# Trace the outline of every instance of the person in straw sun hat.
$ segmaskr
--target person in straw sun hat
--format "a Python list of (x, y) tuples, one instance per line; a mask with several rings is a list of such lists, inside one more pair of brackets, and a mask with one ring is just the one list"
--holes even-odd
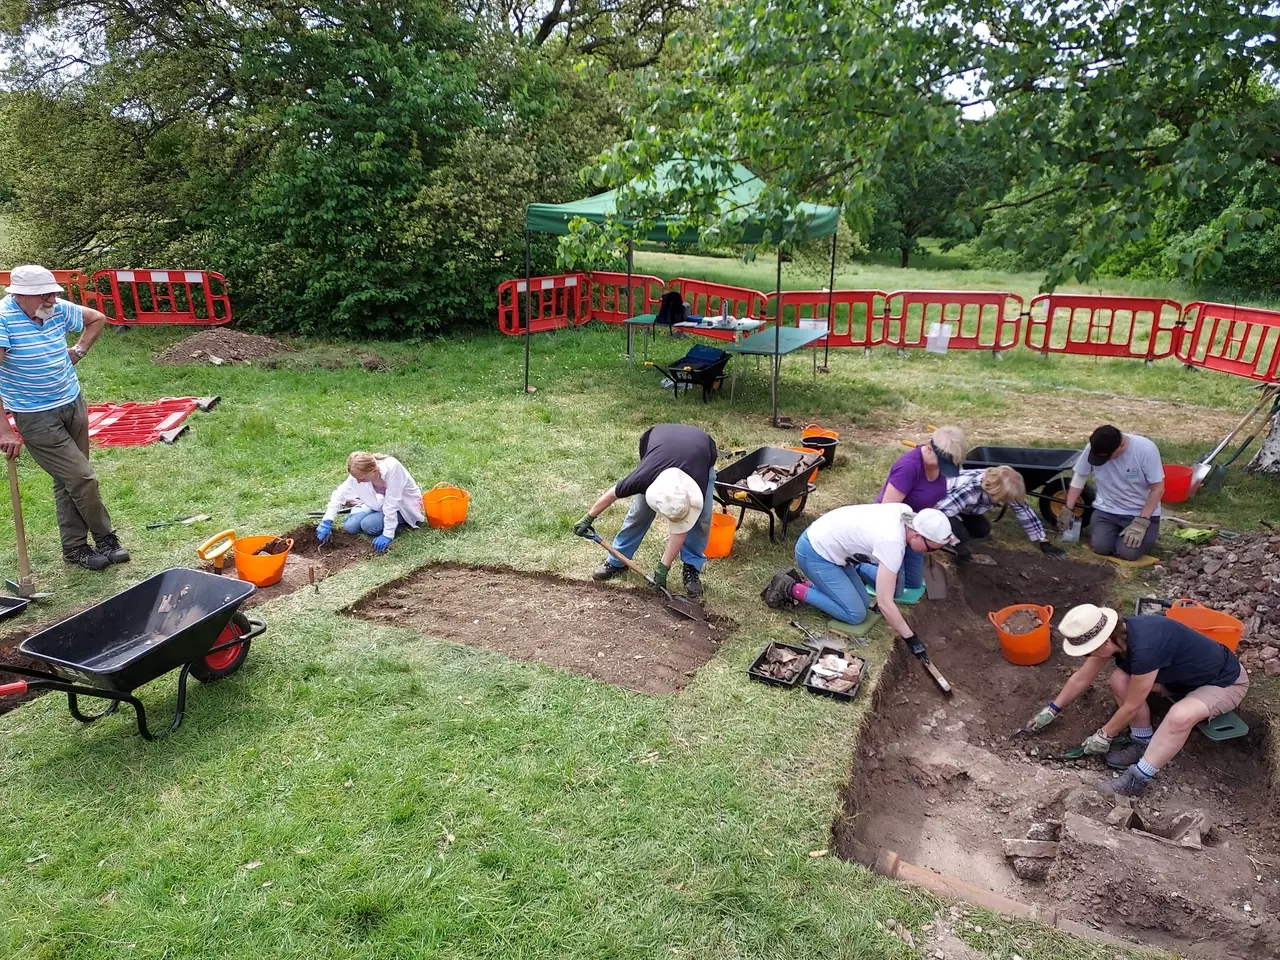
[[(692, 599), (701, 598), (703, 591), (700, 575), (706, 560), (705, 551), (710, 535), (718, 451), (714, 440), (701, 429), (681, 424), (654, 425), (641, 436), (639, 446), (640, 461), (635, 470), (604, 492), (573, 528), (575, 535), (588, 537), (594, 534), (594, 521), (619, 498), (634, 498), (613, 545), (616, 550), (632, 559), (653, 521), (660, 515), (667, 521), (668, 535), (664, 551), (653, 577), (657, 585), (666, 589), (670, 568), (678, 555), (683, 561), (682, 577), (685, 594)], [(624, 574), (627, 568), (610, 557), (591, 574), (600, 582)]]
[[(1129, 796), (1142, 796), (1159, 770), (1179, 752), (1193, 727), (1199, 722), (1232, 711), (1242, 702), (1249, 686), (1249, 677), (1231, 650), (1182, 623), (1163, 616), (1120, 617), (1114, 609), (1086, 604), (1069, 609), (1059, 625), (1067, 655), (1086, 658), (1059, 693), (1027, 723), (1026, 733), (1036, 733), (1053, 723), (1060, 711), (1079, 697), (1101, 672), (1108, 657), (1115, 661), (1109, 682), (1118, 707), (1110, 719), (1082, 744), (1086, 755), (1104, 756), (1107, 766), (1124, 772), (1117, 778), (1099, 783), (1098, 791)], [(1147, 698), (1152, 691), (1177, 699), (1155, 731)], [(1128, 726), (1130, 745), (1112, 750), (1112, 742)]]

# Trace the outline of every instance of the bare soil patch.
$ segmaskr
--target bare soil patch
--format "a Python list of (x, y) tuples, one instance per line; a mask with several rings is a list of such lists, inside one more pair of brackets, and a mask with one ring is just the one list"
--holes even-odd
[[(1092, 788), (1111, 773), (1097, 760), (1070, 762), (1048, 760), (1083, 742), (1114, 710), (1110, 692), (1101, 680), (1039, 736), (1010, 738), (1055, 693), (1075, 665), (1056, 640), (1050, 660), (1036, 667), (1018, 667), (1005, 662), (986, 613), (1017, 602), (1051, 603), (1056, 609), (1107, 598), (1112, 572), (1104, 566), (988, 549), (996, 565), (970, 565), (950, 573), (950, 600), (919, 605), (909, 617), (956, 693), (945, 700), (923, 670), (906, 656), (895, 658), (883, 680), (844, 795), (844, 814), (832, 828), (839, 853), (851, 858), (860, 846), (895, 850), (903, 859), (1021, 901), (1055, 907), (1060, 915), (1118, 936), (1212, 960), (1280, 955), (1280, 832), (1267, 787), (1266, 724), (1242, 709), (1253, 730), (1248, 737), (1217, 744), (1195, 731), (1181, 754), (1162, 771), (1152, 792), (1134, 804), (1147, 832), (1160, 834), (1181, 814), (1203, 813), (1206, 828), (1201, 850), (1181, 847), (1108, 822), (1115, 803)], [(1022, 879), (1005, 856), (1004, 838), (1061, 841), (1040, 872), (1042, 880)], [(1157, 720), (1168, 706), (1152, 698)]]
[(681, 689), (715, 653), (734, 625), (730, 621), (711, 617), (704, 623), (684, 620), (667, 611), (659, 598), (643, 588), (631, 589), (498, 568), (477, 568), (447, 564), (427, 566), (362, 598), (345, 612), (380, 623), (412, 628), (429, 635), (501, 653), (513, 659), (536, 662), (643, 693), (668, 693)]
[(199, 332), (171, 346), (154, 357), (156, 364), (166, 365), (215, 364), (218, 360), (227, 363), (244, 363), (293, 351), (286, 344), (268, 337), (221, 328)]
[(278, 583), (268, 587), (261, 587), (245, 601), (244, 607), (251, 607), (311, 586), (353, 564), (374, 556), (370, 539), (344, 534), (340, 529), (335, 529), (327, 542), (320, 545), (313, 524), (304, 524), (282, 535), (280, 539), (294, 539), (294, 545), (287, 559), (283, 577)]
[[(7, 663), (28, 667), (39, 667), (36, 662), (18, 653), (18, 645), (34, 632), (29, 630), (0, 637), (0, 663)], [(35, 690), (23, 694), (7, 696), (0, 696), (0, 716), (43, 694), (44, 690)], [(12, 682), (26, 678), (0, 670), (0, 684)]]

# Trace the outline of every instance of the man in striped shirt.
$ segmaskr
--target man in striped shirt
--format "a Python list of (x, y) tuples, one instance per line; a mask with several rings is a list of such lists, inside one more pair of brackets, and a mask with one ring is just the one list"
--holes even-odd
[[(73, 365), (85, 356), (101, 332), (107, 319), (103, 313), (57, 298), (63, 290), (49, 270), (29, 264), (13, 269), (5, 297), (0, 300), (0, 453), (15, 460), (25, 444), (36, 463), (51, 475), (64, 560), (95, 571), (130, 559), (127, 551), (121, 546), (100, 495), (98, 480), (89, 459), (87, 407)], [(67, 334), (80, 334), (76, 343), (68, 349)], [(12, 414), (17, 433), (9, 426), (8, 413)]]

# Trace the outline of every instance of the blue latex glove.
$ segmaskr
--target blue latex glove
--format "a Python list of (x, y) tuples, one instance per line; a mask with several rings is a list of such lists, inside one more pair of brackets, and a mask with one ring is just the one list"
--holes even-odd
[(321, 521), (317, 527), (317, 538), (319, 542), (323, 543), (331, 536), (333, 525), (333, 521), (326, 519)]
[(392, 542), (393, 538), (381, 535), (373, 540), (373, 547), (376, 553), (386, 553)]

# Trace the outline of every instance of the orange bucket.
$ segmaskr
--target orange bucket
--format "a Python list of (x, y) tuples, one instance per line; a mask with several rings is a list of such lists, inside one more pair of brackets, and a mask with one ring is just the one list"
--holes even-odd
[[(824, 451), (808, 447), (786, 447), (786, 449), (805, 454), (822, 455)], [(814, 468), (808, 479), (808, 483), (816, 483), (821, 464)]]
[(1243, 634), (1244, 623), (1231, 615), (1205, 607), (1198, 602), (1188, 598), (1183, 598), (1175, 601), (1166, 614), (1169, 618), (1184, 624), (1223, 645), (1234, 653)]
[(429, 524), (432, 528), (447, 529), (465, 522), (469, 507), (470, 495), (468, 491), (441, 481), (423, 496), (423, 509)]
[(278, 583), (282, 578), (288, 557), (294, 544), (293, 539), (287, 539), (288, 549), (281, 553), (273, 555), (256, 556), (255, 553), (277, 537), (268, 535), (236, 538), (234, 542), (234, 561), (239, 578), (260, 587), (266, 587)]
[(811, 422), (803, 427), (801, 436), (805, 439), (812, 437), (823, 437), (831, 439), (838, 440), (839, 436), (838, 432), (823, 427), (815, 422)]
[[(1001, 645), (1002, 654), (1008, 662), (1018, 665), (1032, 666), (1047, 661), (1051, 654), (1051, 621), (1054, 607), (1031, 604), (1016, 604), (988, 614), (989, 619), (995, 628)], [(1013, 634), (1005, 631), (1002, 626), (1011, 616), (1020, 611), (1030, 611), (1040, 618), (1042, 625), (1025, 634)]]
[(708, 559), (718, 559), (730, 556), (737, 525), (736, 519), (726, 512), (712, 514), (710, 535), (704, 553)]

